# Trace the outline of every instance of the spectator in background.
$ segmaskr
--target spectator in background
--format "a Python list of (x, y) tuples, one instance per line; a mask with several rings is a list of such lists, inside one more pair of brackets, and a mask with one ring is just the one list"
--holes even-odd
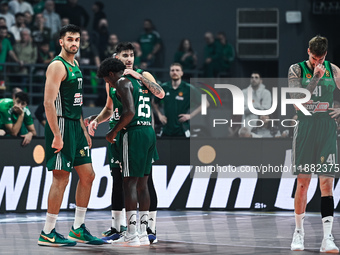
[(252, 133), (249, 127), (241, 127), (238, 131), (238, 137), (243, 138), (262, 138), (256, 134)]
[(16, 55), (20, 61), (22, 66), (18, 67), (14, 67), (13, 71), (17, 74), (19, 74), (20, 75), (15, 77), (15, 80), (21, 83), (21, 87), (24, 88), (28, 82), (28, 73), (29, 67), (23, 65), (35, 64), (37, 60), (37, 50), (36, 46), (32, 43), (32, 39), (30, 30), (26, 28), (24, 28), (21, 32), (21, 38), (20, 42), (16, 43), (13, 48)]
[(250, 89), (252, 93), (252, 103), (254, 108), (258, 110), (268, 110), (271, 106), (271, 92), (265, 88), (265, 86), (262, 82), (261, 76), (260, 76), (259, 72), (255, 71), (251, 74), (250, 84), (249, 87), (242, 90), (242, 91), (244, 95), (244, 113), (242, 120), (243, 121), (245, 122), (244, 126), (249, 126), (248, 121), (251, 120), (255, 120), (259, 118), (258, 115), (251, 113), (248, 107), (248, 90)]
[(235, 57), (235, 53), (234, 48), (227, 40), (226, 35), (224, 32), (218, 32), (217, 35), (218, 42), (221, 44), (222, 50), (222, 60), (220, 68), (221, 73), (222, 72), (224, 72), (229, 76), (231, 75), (230, 70), (230, 69)]
[(21, 38), (20, 37), (20, 33), (22, 29), (26, 27), (24, 16), (24, 14), (22, 13), (16, 13), (15, 16), (15, 23), (10, 29), (9, 27), (9, 31), (13, 34), (16, 41), (17, 42), (19, 42)]
[(109, 38), (109, 33), (108, 26), (109, 28), (108, 20), (106, 19), (102, 19), (99, 21), (98, 28), (92, 32), (91, 36), (91, 40), (92, 42), (96, 47), (99, 51), (99, 55), (102, 59), (104, 56), (104, 52), (107, 46)]
[[(98, 52), (96, 47), (91, 43), (88, 31), (86, 30), (82, 30), (81, 33), (79, 50), (77, 54), (76, 53), (76, 58), (78, 61), (80, 66), (84, 67), (85, 66), (96, 66), (98, 69), (100, 65), (100, 60)], [(84, 89), (85, 94), (86, 93), (90, 93), (97, 94), (97, 87), (98, 83), (96, 77), (96, 69), (95, 70), (91, 70), (87, 68), (83, 72), (84, 77), (83, 78), (83, 82), (84, 84), (88, 84), (90, 83), (92, 87), (92, 91), (88, 91), (85, 87)]]
[(112, 57), (116, 50), (116, 48), (119, 42), (118, 36), (115, 34), (110, 34), (106, 48), (102, 57), (101, 55), (101, 60), (103, 60), (109, 57)]
[(187, 71), (191, 71), (195, 69), (197, 64), (197, 56), (192, 47), (191, 43), (189, 39), (182, 39), (182, 40), (174, 57), (174, 61), (175, 63), (179, 63), (182, 65), (184, 73), (183, 78), (184, 80), (189, 81), (192, 76), (192, 74), (188, 73), (185, 72)]
[(96, 1), (92, 6), (92, 10), (94, 14), (93, 18), (92, 29), (95, 30), (98, 28), (99, 22), (101, 19), (105, 19), (107, 18), (105, 13), (103, 12), (104, 6), (103, 2), (99, 1)]
[(34, 113), (36, 118), (43, 127), (45, 127), (46, 123), (45, 109), (44, 106), (43, 102), (41, 102)]
[[(200, 98), (200, 94), (195, 87), (186, 82), (182, 81), (183, 72), (182, 67), (179, 63), (175, 63), (170, 66), (170, 73), (171, 81), (162, 84), (162, 87), (165, 92), (165, 97), (162, 99), (155, 98), (152, 103), (154, 110), (163, 126), (161, 133), (161, 136), (169, 136), (190, 137), (190, 119), (200, 112), (201, 108)], [(160, 112), (159, 103), (163, 103), (164, 111), (164, 115)], [(191, 112), (190, 105), (191, 103), (198, 106)]]
[(268, 120), (270, 119), (274, 119), (267, 115), (263, 115), (258, 119), (260, 119), (260, 123), (257, 125), (262, 127), (257, 127), (252, 129), (251, 132), (263, 138), (277, 138), (281, 137), (281, 133), (275, 122)]
[(30, 143), (33, 136), (36, 136), (36, 132), (33, 120), (30, 112), (27, 106), (29, 101), (27, 93), (22, 92), (17, 92), (14, 99), (5, 98), (0, 100), (0, 123), (2, 127), (4, 127), (7, 134), (13, 136), (20, 136), (24, 138), (22, 145), (24, 146)]
[(27, 28), (29, 28), (31, 31), (31, 29), (33, 25), (33, 16), (30, 12), (26, 11), (24, 14), (24, 22)]
[(42, 13), (45, 19), (45, 27), (49, 28), (51, 31), (51, 36), (53, 39), (60, 36), (58, 34), (61, 27), (61, 22), (59, 14), (55, 12), (55, 4), (53, 0), (47, 0), (45, 3), (45, 8)]
[(45, 79), (45, 73), (46, 69), (47, 64), (48, 64), (53, 60), (54, 56), (53, 52), (50, 51), (50, 47), (48, 42), (42, 42), (38, 47), (37, 60), (36, 64), (45, 64), (46, 66), (43, 67), (36, 67), (34, 71), (35, 77), (34, 81), (39, 83), (43, 82)]
[(222, 63), (222, 47), (220, 43), (216, 41), (212, 33), (210, 32), (206, 32), (205, 35), (206, 45), (204, 49), (204, 66), (203, 64), (204, 77), (217, 77), (221, 69)]
[(90, 18), (87, 12), (82, 6), (78, 4), (78, 0), (68, 0), (67, 4), (60, 6), (60, 8), (59, 13), (62, 18), (65, 17), (69, 18), (70, 24), (73, 24), (85, 29), (87, 26)]
[(183, 69), (183, 71), (191, 70), (195, 69), (197, 62), (197, 56), (192, 47), (191, 43), (189, 39), (182, 39), (178, 48), (177, 52), (175, 53), (174, 60), (175, 63), (179, 63), (182, 65)]
[(34, 12), (32, 6), (29, 2), (22, 0), (11, 0), (9, 3), (9, 11), (14, 15), (16, 15), (18, 13), (23, 13), (27, 11), (28, 11), (32, 14), (30, 15), (34, 15)]
[(1, 1), (0, 6), (0, 17), (6, 18), (5, 19), (7, 28), (9, 28), (13, 25), (15, 24), (15, 18), (13, 14), (9, 12), (8, 2), (6, 1)]
[(10, 42), (7, 38), (7, 27), (5, 26), (0, 26), (0, 45), (1, 49), (0, 54), (0, 71), (4, 70), (3, 69), (3, 65), (1, 65), (1, 63), (5, 63), (7, 60), (7, 56), (9, 55), (13, 60), (21, 65), (22, 64), (18, 58), (13, 50), (12, 46)]
[(145, 19), (144, 22), (144, 31), (140, 36), (138, 40), (138, 42), (140, 45), (142, 53), (141, 60), (141, 69), (145, 69), (149, 67), (154, 66), (157, 61), (156, 58), (160, 56), (159, 55), (161, 49), (162, 41), (161, 43), (161, 38), (159, 34), (155, 29), (154, 25), (150, 19)]
[(61, 27), (65, 26), (70, 24), (70, 19), (66, 17), (62, 17), (64, 18), (61, 18)]
[(32, 37), (33, 41), (36, 45), (40, 45), (43, 42), (48, 42), (50, 43), (52, 38), (51, 37), (51, 32), (50, 28), (45, 27), (45, 19), (42, 13), (38, 13), (37, 15), (36, 13), (34, 25), (32, 28)]
[(15, 40), (14, 35), (10, 32), (8, 30), (8, 26), (7, 26), (5, 18), (1, 17), (0, 18), (0, 27), (5, 26), (7, 27), (7, 34), (6, 38), (10, 41), (12, 46), (14, 45), (16, 41)]

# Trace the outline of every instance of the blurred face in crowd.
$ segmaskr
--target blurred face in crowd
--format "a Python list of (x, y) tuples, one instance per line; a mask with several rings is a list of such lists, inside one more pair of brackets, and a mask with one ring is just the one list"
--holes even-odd
[(30, 42), (31, 40), (30, 32), (26, 30), (22, 30), (21, 33), (21, 38), (22, 42)]
[(121, 51), (118, 55), (117, 53), (116, 58), (122, 61), (126, 67), (126, 69), (133, 69), (134, 58), (134, 54), (133, 50), (123, 50), (125, 51)]
[(60, 46), (68, 53), (71, 54), (75, 54), (78, 52), (80, 41), (80, 35), (79, 33), (75, 33), (67, 32), (63, 38), (59, 39)]
[(36, 13), (35, 21), (37, 25), (39, 25), (44, 24), (45, 20), (43, 14), (41, 13), (37, 14)]
[(47, 0), (45, 3), (45, 9), (49, 12), (53, 12), (54, 10), (54, 2), (50, 0)]
[(148, 32), (152, 31), (152, 25), (150, 21), (146, 20), (145, 22), (144, 20), (144, 29), (147, 33)]
[(63, 19), (62, 17), (61, 24), (62, 27), (70, 24), (70, 23), (69, 19), (64, 17)]
[(183, 43), (183, 48), (186, 52), (187, 51), (190, 49), (190, 44), (189, 40), (184, 40)]
[(19, 27), (20, 26), (23, 24), (24, 24), (25, 20), (24, 21), (24, 16), (20, 16), (22, 15), (18, 16), (15, 18), (17, 26)]
[(179, 80), (183, 76), (183, 72), (181, 66), (176, 65), (172, 65), (170, 68), (170, 75), (171, 79), (175, 81)]
[(7, 29), (3, 28), (1, 28), (0, 31), (0, 38), (2, 39), (7, 37)]
[(207, 44), (210, 44), (214, 42), (214, 37), (212, 33), (211, 32), (207, 32), (205, 35), (205, 39)]
[(7, 26), (6, 21), (4, 18), (0, 18), (0, 26)]
[(81, 35), (81, 42), (84, 43), (89, 41), (89, 35), (87, 30), (82, 30)]
[(32, 22), (33, 17), (31, 13), (27, 11), (27, 12), (24, 13), (24, 22), (27, 24), (31, 24)]
[(259, 74), (257, 73), (253, 73), (251, 74), (250, 83), (253, 88), (257, 88), (262, 82), (262, 80)]
[(109, 41), (108, 41), (110, 45), (117, 45), (118, 43), (118, 39), (117, 35), (113, 34), (112, 33), (109, 37)]
[(5, 4), (0, 4), (0, 13), (2, 13), (6, 14), (8, 12), (9, 8), (7, 3)]
[(324, 60), (325, 62), (325, 58), (327, 54), (327, 52), (322, 56), (317, 56), (311, 52), (309, 48), (308, 49), (309, 61), (313, 69), (319, 64), (323, 64)]

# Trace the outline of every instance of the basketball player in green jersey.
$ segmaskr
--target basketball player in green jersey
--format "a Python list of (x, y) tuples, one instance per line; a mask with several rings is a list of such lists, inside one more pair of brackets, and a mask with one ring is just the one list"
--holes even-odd
[[(150, 201), (147, 185), (148, 175), (151, 169), (153, 155), (155, 150), (156, 136), (151, 124), (152, 120), (151, 113), (151, 94), (141, 81), (129, 75), (122, 77), (123, 73), (125, 69), (125, 65), (118, 59), (108, 58), (102, 62), (97, 72), (97, 76), (104, 79), (110, 86), (116, 88), (116, 95), (122, 104), (122, 112), (119, 120), (112, 130), (107, 133), (106, 138), (112, 144), (119, 131), (122, 155), (120, 161), (122, 165), (122, 170), (124, 191), (127, 222), (127, 231), (123, 234), (121, 238), (112, 242), (114, 244), (131, 246), (150, 245), (147, 233), (148, 212)], [(140, 235), (137, 231), (137, 203), (139, 204), (140, 226)]]
[[(72, 246), (79, 242), (96, 245), (105, 243), (104, 241), (91, 235), (84, 224), (85, 216), (91, 192), (92, 183), (95, 176), (92, 166), (90, 151), (91, 143), (91, 139), (87, 132), (81, 115), (83, 102), (82, 93), (82, 74), (74, 57), (78, 50), (80, 41), (80, 28), (71, 24), (61, 28), (59, 41), (61, 48), (61, 52), (50, 64), (46, 72), (46, 78), (44, 98), (45, 113), (47, 120), (45, 128), (46, 152), (46, 163), (48, 170), (53, 172), (53, 179), (48, 198), (48, 206), (45, 225), (39, 237), (38, 244), (45, 246)], [(79, 179), (76, 191), (76, 202), (75, 219), (72, 227), (69, 233), (68, 239), (56, 232), (55, 227), (57, 218), (63, 198), (64, 192), (69, 180), (69, 176), (73, 166), (78, 173)]]
[[(119, 152), (114, 153), (119, 142), (117, 140), (116, 143), (108, 145), (108, 153), (110, 161), (110, 168), (113, 179), (112, 202), (112, 227), (107, 231), (103, 232), (104, 237), (103, 240), (108, 241), (115, 240), (119, 238), (125, 224), (121, 223), (125, 221), (124, 205), (124, 202), (122, 192), (122, 179), (119, 164), (116, 163)], [(123, 62), (126, 67), (124, 74), (131, 74), (133, 75), (143, 82), (143, 83), (156, 97), (163, 98), (165, 93), (161, 86), (157, 84), (154, 78), (150, 73), (139, 69), (135, 71), (132, 70), (134, 62), (134, 46), (128, 42), (122, 42), (117, 45), (115, 57)], [(107, 97), (106, 105), (98, 116), (96, 114), (85, 119), (85, 124), (89, 129), (90, 135), (94, 135), (94, 131), (100, 123), (104, 122), (110, 117), (110, 128), (113, 128), (119, 119), (119, 115), (121, 112), (121, 102), (115, 97), (116, 89), (114, 88), (110, 88), (106, 83)], [(157, 203), (157, 197), (150, 173), (148, 185), (150, 196), (150, 204), (148, 234), (150, 243), (156, 243), (157, 241), (155, 233)], [(158, 157), (153, 159), (158, 160)], [(89, 126), (89, 122), (92, 124)]]
[[(296, 225), (291, 246), (291, 250), (304, 250), (304, 231), (303, 224), (307, 202), (307, 193), (311, 178), (313, 172), (318, 174), (321, 193), (321, 211), (324, 237), (321, 246), (320, 251), (330, 253), (339, 253), (339, 249), (335, 244), (333, 240), (332, 231), (334, 207), (333, 193), (334, 173), (340, 169), (337, 163), (337, 126), (334, 118), (339, 116), (340, 109), (333, 108), (333, 92), (337, 86), (340, 90), (340, 69), (329, 61), (325, 61), (328, 45), (326, 37), (316, 36), (309, 41), (308, 56), (308, 60), (292, 65), (289, 70), (288, 77), (289, 87), (296, 88), (306, 88), (311, 94), (311, 100), (304, 105), (311, 115), (304, 115), (301, 111), (297, 109), (298, 123), (294, 130), (292, 160), (294, 172), (297, 176), (297, 185), (294, 204), (295, 210), (295, 219)], [(304, 98), (305, 94), (291, 93), (291, 98)]]

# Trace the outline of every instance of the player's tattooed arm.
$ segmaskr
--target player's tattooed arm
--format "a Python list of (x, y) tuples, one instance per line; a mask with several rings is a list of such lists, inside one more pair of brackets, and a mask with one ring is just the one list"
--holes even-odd
[(141, 80), (143, 83), (153, 95), (157, 96), (155, 97), (163, 98), (165, 94), (163, 88), (158, 84), (157, 83), (150, 80), (142, 75)]
[(339, 67), (333, 64), (331, 64), (333, 76), (334, 78), (334, 80), (338, 88), (339, 90), (340, 88), (340, 71)]
[[(302, 88), (301, 81), (301, 69), (299, 65), (298, 64), (294, 64), (290, 66), (288, 74), (288, 84), (290, 88)], [(291, 98), (301, 98), (305, 97), (305, 95), (301, 93), (290, 93)]]

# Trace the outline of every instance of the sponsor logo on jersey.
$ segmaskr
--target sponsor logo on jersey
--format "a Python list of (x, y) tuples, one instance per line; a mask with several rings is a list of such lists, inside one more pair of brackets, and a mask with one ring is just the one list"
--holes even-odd
[(81, 93), (75, 93), (74, 97), (74, 101), (73, 106), (81, 106), (83, 103), (83, 98)]
[(166, 92), (165, 96), (169, 96), (170, 94), (170, 92)]
[(174, 98), (177, 100), (183, 101), (184, 99), (184, 97), (178, 95)]
[(183, 97), (183, 92), (179, 92), (178, 95), (181, 97)]
[(69, 71), (72, 72), (73, 72), (72, 68), (70, 67), (69, 66)]
[(325, 72), (325, 76), (328, 77), (330, 77), (330, 73), (329, 70), (326, 70)]
[(308, 78), (308, 79), (312, 78), (312, 75), (308, 73), (307, 75), (306, 73), (306, 78)]
[(306, 103), (306, 108), (309, 112), (313, 113), (320, 112), (325, 112), (327, 111), (329, 107), (329, 103), (327, 102), (318, 102), (320, 101), (315, 102), (312, 100), (310, 100), (310, 101)]
[(113, 113), (112, 119), (118, 121), (119, 121), (120, 117), (118, 110), (118, 108), (115, 108), (114, 112)]
[(151, 126), (151, 122), (149, 121), (137, 121), (137, 125), (146, 126)]

